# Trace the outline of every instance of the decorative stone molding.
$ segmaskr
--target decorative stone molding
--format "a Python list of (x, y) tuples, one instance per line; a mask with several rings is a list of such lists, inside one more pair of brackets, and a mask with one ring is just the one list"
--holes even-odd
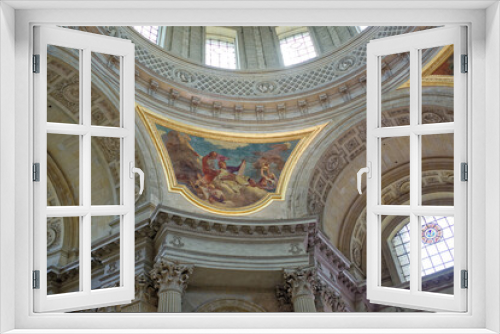
[(172, 89), (170, 91), (170, 95), (169, 104), (170, 106), (174, 106), (176, 101), (177, 101), (180, 95), (179, 91)]
[(153, 80), (151, 80), (148, 89), (148, 94), (152, 96), (154, 96), (156, 93), (158, 89), (159, 85), (159, 83)]
[(308, 104), (306, 100), (298, 100), (297, 103), (299, 109), (301, 114), (304, 115), (308, 113)]
[(293, 307), (290, 294), (289, 294), (285, 285), (279, 285), (275, 287), (275, 291), (276, 297), (278, 301), (279, 307), (279, 311), (282, 312), (292, 312), (293, 308)]
[(195, 113), (197, 109), (200, 104), (200, 98), (195, 96), (194, 95), (191, 99), (191, 103), (190, 110), (192, 113)]
[(159, 292), (158, 312), (164, 313), (167, 312), (181, 312), (182, 308), (182, 296), (185, 291), (190, 276), (193, 272), (193, 266), (169, 261), (165, 258), (159, 258), (150, 272), (150, 276)]
[[(355, 38), (339, 50), (302, 65), (296, 66), (293, 71), (281, 70), (263, 71), (256, 75), (252, 72), (246, 73), (242, 71), (226, 71), (187, 62), (164, 51), (159, 48), (152, 49), (150, 42), (143, 39), (137, 32), (127, 27), (110, 27), (106, 29), (98, 28), (97, 32), (104, 34), (111, 34), (133, 40), (136, 46), (136, 59), (143, 66), (168, 80), (178, 80), (188, 84), (195, 89), (215, 94), (230, 96), (247, 97), (265, 94), (281, 95), (292, 94), (309, 90), (333, 81), (353, 69), (364, 66), (366, 62), (366, 45), (369, 40), (402, 34), (421, 29), (413, 27), (387, 26), (389, 27), (377, 27)], [(180, 73), (185, 73), (183, 80)]]
[(285, 285), (287, 291), (291, 297), (295, 312), (315, 312), (316, 310), (314, 302), (314, 292), (316, 288), (316, 267), (310, 267), (308, 268), (302, 268), (291, 270), (285, 269), (284, 273)]
[(169, 290), (173, 290), (183, 294), (187, 286), (190, 275), (193, 273), (193, 266), (191, 265), (177, 263), (169, 261), (165, 258), (160, 258), (155, 264), (153, 269), (150, 273), (150, 276), (154, 283), (156, 289), (159, 289), (159, 293)]
[(324, 284), (318, 284), (315, 295), (316, 307), (319, 312), (347, 312), (348, 309), (342, 295), (335, 291), (332, 287), (328, 286)]
[(284, 272), (284, 276), (286, 287), (288, 292), (292, 297), (292, 302), (294, 297), (304, 294), (308, 295), (312, 294), (315, 288), (316, 284), (316, 267), (307, 267), (309, 268), (287, 269)]
[(323, 110), (327, 110), (325, 109), (329, 108), (329, 99), (328, 94), (323, 94), (319, 95), (319, 102), (323, 109)]
[(222, 111), (222, 106), (221, 102), (215, 101), (213, 104), (213, 116), (214, 118), (218, 118), (220, 117), (221, 109)]
[(286, 115), (286, 105), (284, 104), (280, 104), (277, 106), (278, 114), (280, 119), (285, 119)]
[(163, 206), (159, 206), (151, 218), (150, 227), (155, 232), (159, 231), (164, 224), (169, 225), (176, 226), (177, 229), (189, 231), (203, 231), (204, 234), (218, 235), (222, 236), (226, 235), (246, 237), (252, 236), (258, 238), (266, 237), (271, 238), (278, 236), (287, 237), (303, 232), (308, 233), (314, 233), (317, 222), (317, 218), (313, 217), (309, 218), (282, 220), (264, 220), (260, 219), (252, 220), (245, 219), (245, 220), (211, 216), (190, 213), (170, 208)]
[(256, 115), (257, 120), (263, 120), (264, 118), (264, 114), (265, 110), (264, 106), (260, 105), (258, 105), (255, 107)]

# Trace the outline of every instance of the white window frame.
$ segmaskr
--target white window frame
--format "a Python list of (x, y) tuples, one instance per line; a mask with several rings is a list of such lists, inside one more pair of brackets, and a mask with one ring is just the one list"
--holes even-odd
[[(115, 9), (126, 3), (99, 2), (99, 7), (116, 8), (103, 15), (96, 2), (70, 3), (8, 1), (0, 4), (0, 63), (1, 125), (0, 138), (0, 195), (1, 234), (0, 263), (2, 274), (0, 284), (1, 301), (0, 310), (2, 332), (16, 329), (15, 333), (41, 333), (43, 329), (63, 329), (63, 333), (76, 333), (75, 328), (93, 328), (92, 333), (109, 333), (137, 327), (138, 320), (144, 322), (140, 330), (128, 330), (127, 333), (143, 332), (148, 328), (174, 333), (176, 328), (203, 328), (207, 332), (219, 333), (219, 329), (268, 328), (267, 332), (344, 332), (343, 328), (351, 328), (350, 333), (415, 333), (415, 328), (421, 328), (422, 332), (445, 333), (498, 333), (500, 329), (499, 275), (500, 270), (499, 251), (500, 189), (500, 175), (498, 167), (500, 162), (499, 110), (500, 72), (499, 66), (500, 34), (500, 11), (497, 2), (456, 2), (436, 1), (432, 3), (407, 1), (397, 4), (398, 9), (383, 1), (371, 1), (369, 10), (363, 2), (340, 1), (326, 5), (307, 2), (294, 3), (294, 9), (290, 9), (290, 3), (277, 4), (271, 9), (260, 10), (264, 5), (258, 2), (233, 2), (221, 10), (214, 4), (198, 5), (195, 9), (187, 4), (165, 3), (159, 7), (158, 2), (135, 4), (151, 10)], [(470, 263), (469, 312), (459, 314), (442, 313), (434, 314), (301, 314), (249, 315), (145, 314), (33, 314), (32, 309), (31, 271), (32, 262), (28, 261), (32, 219), (31, 202), (32, 185), (29, 177), (31, 172), (32, 110), (30, 102), (26, 97), (31, 95), (30, 63), (32, 26), (39, 23), (73, 25), (114, 25), (161, 24), (169, 16), (177, 25), (219, 25), (223, 24), (258, 25), (309, 25), (398, 25), (467, 24), (470, 29), (470, 70), (469, 121), (471, 165), (469, 216), (475, 227), (469, 247)], [(485, 267), (486, 246), (492, 254), (489, 266)], [(207, 9), (212, 9), (216, 15), (207, 16)], [(485, 72), (485, 62), (492, 65)], [(15, 76), (16, 95), (12, 82)], [(15, 148), (11, 143), (15, 134)], [(11, 190), (16, 188), (14, 200)], [(485, 183), (485, 173), (490, 176)], [(133, 6), (130, 1), (125, 6)], [(184, 14), (189, 7), (189, 15)], [(52, 8), (44, 11), (39, 8)]]
[[(467, 182), (461, 182), (461, 163), (468, 163), (467, 154), (467, 126), (466, 122), (467, 108), (467, 74), (460, 71), (461, 54), (467, 54), (465, 27), (457, 26), (437, 28), (405, 35), (401, 35), (371, 41), (367, 48), (367, 80), (369, 84), (367, 90), (367, 162), (371, 169), (367, 184), (367, 298), (374, 303), (398, 306), (409, 306), (425, 310), (440, 310), (464, 312), (467, 308), (466, 302), (467, 294), (466, 289), (461, 289), (461, 270), (467, 270), (466, 236), (467, 226)], [(455, 218), (454, 281), (454, 294), (450, 295), (421, 291), (422, 281), (420, 256), (421, 252), (421, 216), (446, 216)], [(421, 50), (429, 48), (442, 47), (448, 45), (454, 45), (454, 96), (454, 123), (423, 124), (421, 118), (421, 104), (422, 86), (421, 81), (422, 65)], [(454, 206), (422, 206), (422, 178), (421, 135), (454, 134)], [(410, 249), (410, 290), (381, 286), (382, 258), (382, 241), (381, 215), (404, 216), (410, 217)], [(381, 93), (382, 89), (382, 56), (405, 53), (410, 53), (410, 124), (406, 126), (383, 127), (381, 123), (382, 113)], [(410, 176), (410, 205), (382, 205), (381, 200), (382, 180), (381, 165), (381, 138), (393, 138), (402, 136), (409, 138)]]
[[(43, 312), (79, 310), (113, 304), (122, 304), (131, 302), (135, 297), (134, 257), (135, 213), (135, 186), (133, 169), (135, 161), (135, 60), (134, 45), (130, 41), (104, 36), (97, 36), (87, 33), (58, 27), (38, 26), (34, 28), (34, 52), (40, 56), (39, 73), (33, 74), (34, 94), (34, 162), (39, 164), (39, 181), (33, 184), (34, 200), (34, 269), (39, 271), (39, 289), (34, 289), (34, 312)], [(47, 295), (47, 217), (79, 217), (79, 291), (51, 295)], [(79, 124), (71, 124), (47, 122), (47, 49), (49, 45), (79, 50)], [(58, 134), (78, 136), (80, 144), (79, 151), (79, 181), (80, 187), (79, 205), (71, 206), (47, 206), (47, 134)], [(120, 216), (119, 238), (120, 242), (120, 279), (119, 286), (96, 290), (91, 289), (91, 222), (93, 216)], [(92, 51), (119, 57), (120, 64), (119, 101), (119, 126), (115, 127), (91, 125), (91, 97)], [(91, 205), (91, 160), (91, 139), (95, 137), (108, 137), (120, 140), (120, 202), (115, 205)]]

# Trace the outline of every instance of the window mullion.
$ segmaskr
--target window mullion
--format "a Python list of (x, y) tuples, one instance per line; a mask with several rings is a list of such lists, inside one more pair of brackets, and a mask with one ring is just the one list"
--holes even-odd
[(90, 130), (91, 124), (91, 52), (90, 48), (83, 49), (81, 80), (82, 82), (82, 125), (86, 128), (86, 132), (82, 137), (81, 163), (82, 165), (82, 181), (81, 185), (83, 189), (83, 206), (89, 210), (83, 217), (82, 222), (83, 228), (81, 236), (80, 252), (81, 268), (80, 278), (83, 283), (83, 291), (87, 293), (91, 292), (91, 216), (90, 212), (91, 202), (91, 134)]
[(421, 182), (420, 171), (420, 143), (419, 136), (413, 132), (419, 121), (418, 116), (420, 107), (419, 88), (419, 84), (420, 70), (418, 58), (418, 50), (414, 48), (410, 50), (410, 125), (411, 129), (410, 138), (410, 229), (410, 271), (410, 289), (413, 294), (419, 291), (421, 273), (420, 262), (420, 254), (421, 250), (420, 243), (420, 229), (419, 218), (413, 210), (420, 205), (420, 186)]

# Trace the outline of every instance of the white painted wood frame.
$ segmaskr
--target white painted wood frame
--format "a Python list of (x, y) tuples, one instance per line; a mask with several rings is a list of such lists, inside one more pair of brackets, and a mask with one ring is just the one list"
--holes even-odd
[[(461, 163), (467, 163), (467, 73), (461, 73), (461, 55), (466, 53), (466, 27), (453, 26), (374, 40), (369, 43), (367, 50), (367, 162), (372, 165), (371, 177), (367, 179), (367, 298), (374, 303), (435, 311), (458, 311), (463, 312), (467, 310), (467, 290), (461, 288), (461, 270), (467, 270), (467, 182), (461, 181)], [(454, 291), (452, 295), (422, 291), (421, 244), (422, 233), (421, 216), (441, 216), (454, 217), (455, 224), (454, 229)], [(454, 123), (423, 124), (421, 119), (422, 111), (422, 74), (422, 63), (421, 50), (430, 48), (447, 46), (454, 45)], [(422, 148), (421, 135), (448, 134), (454, 133), (454, 206), (434, 206), (422, 205)], [(381, 121), (382, 115), (382, 68), (381, 57), (388, 55), (406, 53), (410, 54), (410, 126), (382, 127)], [(387, 240), (382, 240), (382, 215), (409, 216), (410, 223), (410, 290), (381, 286), (382, 258), (382, 245)], [(381, 162), (382, 138), (409, 136), (410, 144), (410, 205), (382, 205), (382, 177)]]
[[(134, 276), (135, 181), (130, 175), (129, 165), (132, 169), (135, 159), (135, 72), (134, 45), (128, 40), (96, 35), (63, 28), (40, 26), (34, 30), (34, 53), (40, 55), (40, 73), (34, 74), (34, 163), (40, 163), (40, 181), (34, 183), (34, 270), (40, 270), (40, 289), (34, 289), (34, 312), (69, 311), (128, 303), (135, 297)], [(47, 295), (47, 220), (51, 217), (79, 217), (79, 291), (75, 292)], [(79, 124), (51, 123), (47, 121), (47, 49), (49, 45), (79, 50)], [(79, 206), (47, 206), (47, 134), (75, 135), (79, 137), (79, 183), (80, 187)], [(91, 59), (92, 51), (117, 56), (120, 60), (120, 126), (115, 128), (91, 125)], [(92, 291), (91, 282), (91, 216), (120, 216), (120, 286)], [(91, 205), (91, 140), (93, 136), (120, 138), (120, 205)]]
[[(500, 11), (498, 1), (408, 1), (400, 2), (374, 1), (340, 1), (320, 2), (292, 1), (243, 1), (223, 3), (223, 10), (217, 2), (167, 1), (21, 1), (11, 0), (0, 2), (1, 66), (0, 85), (2, 121), (0, 135), (1, 183), (0, 262), (2, 274), (0, 278), (0, 324), (2, 333), (152, 333), (365, 333), (496, 333), (500, 331), (499, 238), (500, 197), (499, 150), (500, 61)], [(468, 248), (470, 274), (468, 308), (466, 313), (403, 313), (241, 314), (87, 314), (33, 313), (31, 281), (32, 257), (32, 183), (31, 179), (32, 145), (32, 89), (31, 59), (32, 51), (32, 28), (33, 24), (90, 25), (252, 25), (433, 25), (465, 24), (469, 27), (470, 87), (468, 103), (471, 111), (468, 124), (471, 159), (469, 190), (469, 216), (474, 228)], [(15, 200), (11, 195), (15, 184)], [(484, 265), (488, 253), (488, 266)]]

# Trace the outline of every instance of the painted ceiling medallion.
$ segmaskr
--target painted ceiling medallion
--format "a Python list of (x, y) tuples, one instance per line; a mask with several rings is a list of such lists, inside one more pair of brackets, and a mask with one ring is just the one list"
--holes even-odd
[(441, 227), (436, 223), (428, 223), (422, 227), (422, 242), (425, 244), (429, 245), (437, 243), (441, 241), (443, 236), (443, 232)]
[(301, 155), (319, 132), (324, 128), (326, 124), (291, 132), (263, 133), (235, 133), (210, 130), (178, 122), (152, 112), (142, 106), (137, 106), (137, 111), (149, 132), (162, 162), (167, 180), (169, 191), (181, 194), (193, 204), (209, 212), (227, 215), (244, 215), (259, 211), (275, 200), (284, 200), (288, 182), (294, 167)]

